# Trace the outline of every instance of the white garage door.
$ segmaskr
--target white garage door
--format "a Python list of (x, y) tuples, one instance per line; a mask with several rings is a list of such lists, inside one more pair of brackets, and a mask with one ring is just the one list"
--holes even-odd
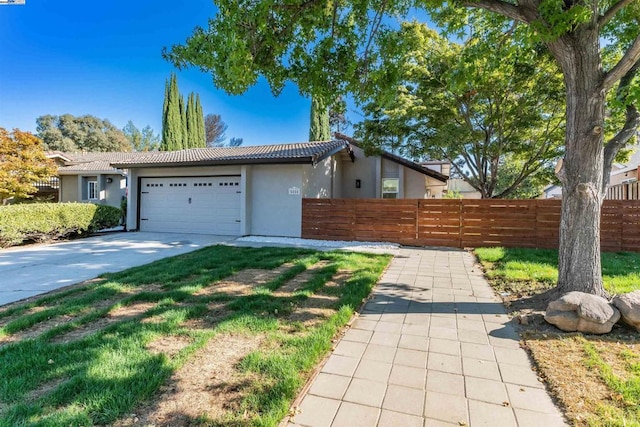
[(141, 178), (140, 211), (140, 231), (175, 232), (232, 235), (236, 236), (241, 234), (240, 210), (241, 201), (240, 182), (240, 176), (222, 177)]

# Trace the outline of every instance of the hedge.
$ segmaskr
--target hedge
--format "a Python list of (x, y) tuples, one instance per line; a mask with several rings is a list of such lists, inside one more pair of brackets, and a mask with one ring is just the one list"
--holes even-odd
[(60, 239), (87, 234), (102, 229), (114, 227), (120, 223), (121, 215), (121, 209), (112, 206), (76, 203), (32, 203), (4, 206), (0, 206), (0, 247), (16, 245), (31, 241), (39, 242)]

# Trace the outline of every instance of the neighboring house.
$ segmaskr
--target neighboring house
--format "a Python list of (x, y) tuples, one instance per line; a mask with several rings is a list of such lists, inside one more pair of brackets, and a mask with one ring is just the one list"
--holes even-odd
[[(193, 149), (168, 152), (141, 153), (110, 162), (114, 171), (129, 170), (127, 229), (132, 230), (170, 232), (188, 232), (227, 235), (263, 235), (300, 237), (302, 221), (302, 198), (420, 198), (440, 196), (447, 183), (446, 175), (390, 153), (367, 157), (357, 145), (344, 140), (277, 145)], [(82, 187), (84, 174), (77, 176), (77, 188)]]
[(562, 197), (562, 189), (560, 185), (553, 184), (548, 186), (544, 188), (543, 193), (539, 198), (542, 199), (561, 199)]
[(47, 154), (58, 164), (59, 185), (58, 200), (62, 202), (82, 202), (104, 204), (120, 207), (121, 201), (126, 195), (127, 176), (125, 171), (112, 167), (111, 162), (134, 158), (141, 155), (146, 155), (150, 153), (71, 153), (51, 152)]
[(477, 190), (470, 184), (464, 180), (460, 178), (454, 178), (449, 180), (448, 185), (448, 189), (450, 192), (457, 193), (464, 199), (481, 199), (482, 197), (481, 193)]
[(610, 186), (615, 186), (615, 185), (632, 183), (638, 181), (639, 176), (638, 171), (640, 168), (640, 149), (637, 149), (630, 157), (626, 164), (615, 164), (613, 165), (610, 177)]

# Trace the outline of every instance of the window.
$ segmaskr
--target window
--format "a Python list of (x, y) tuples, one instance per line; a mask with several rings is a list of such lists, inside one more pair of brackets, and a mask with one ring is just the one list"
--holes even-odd
[(382, 198), (389, 199), (397, 199), (399, 195), (399, 178), (382, 178)]
[(98, 190), (97, 181), (88, 181), (87, 193), (88, 195), (88, 200), (94, 200), (98, 199)]

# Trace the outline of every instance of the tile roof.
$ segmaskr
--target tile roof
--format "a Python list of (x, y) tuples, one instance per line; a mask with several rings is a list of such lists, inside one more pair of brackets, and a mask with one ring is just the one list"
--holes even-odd
[(99, 160), (97, 161), (93, 161), (81, 163), (70, 164), (66, 166), (59, 167), (59, 173), (64, 174), (75, 172), (86, 172), (90, 171), (106, 173), (104, 172), (121, 173), (121, 171), (111, 166), (111, 164), (109, 161)]
[(348, 143), (340, 140), (332, 141), (256, 146), (208, 148), (198, 148), (185, 150), (147, 153), (111, 162), (112, 166), (120, 168), (165, 166), (223, 165), (228, 164), (253, 164), (276, 163), (307, 163), (314, 164), (348, 147)]

